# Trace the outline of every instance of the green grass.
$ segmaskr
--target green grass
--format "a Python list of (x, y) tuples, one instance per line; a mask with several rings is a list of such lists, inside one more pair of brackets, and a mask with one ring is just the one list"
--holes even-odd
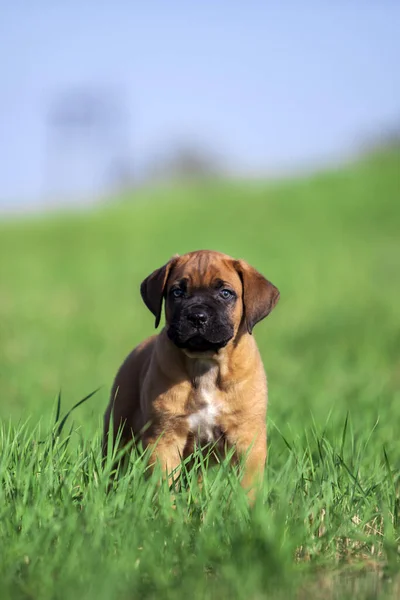
[[(0, 227), (0, 417), (0, 598), (41, 598), (201, 598), (354, 598), (399, 597), (400, 407), (400, 153), (388, 151), (342, 169), (299, 180), (276, 183), (210, 183), (145, 191), (86, 213), (45, 216), (3, 223)], [(253, 512), (249, 513), (233, 472), (225, 465), (211, 471), (200, 491), (191, 472), (176, 498), (174, 511), (169, 490), (144, 477), (145, 461), (133, 453), (127, 471), (107, 494), (108, 468), (101, 472), (99, 448), (101, 421), (112, 379), (122, 359), (136, 343), (153, 332), (154, 319), (141, 302), (138, 285), (145, 276), (174, 253), (210, 247), (245, 259), (261, 270), (282, 291), (278, 307), (255, 331), (269, 377), (269, 455), (264, 492)], [(71, 413), (59, 438), (54, 436), (55, 398), (62, 389), (62, 414), (100, 385), (102, 389)]]

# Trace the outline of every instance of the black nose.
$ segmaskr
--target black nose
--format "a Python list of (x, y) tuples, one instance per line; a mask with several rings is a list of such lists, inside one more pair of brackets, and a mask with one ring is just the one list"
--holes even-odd
[(203, 325), (207, 322), (208, 318), (208, 316), (205, 311), (204, 311), (200, 309), (197, 309), (188, 314), (188, 320), (194, 325), (198, 327), (199, 326)]

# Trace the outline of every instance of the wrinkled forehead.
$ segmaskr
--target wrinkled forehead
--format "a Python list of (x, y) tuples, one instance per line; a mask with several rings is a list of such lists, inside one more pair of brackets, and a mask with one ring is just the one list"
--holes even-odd
[(170, 286), (184, 281), (191, 289), (212, 287), (218, 284), (225, 283), (230, 285), (239, 291), (241, 288), (241, 280), (233, 264), (233, 260), (229, 257), (216, 256), (211, 253), (199, 253), (199, 254), (183, 256), (179, 258), (170, 276), (168, 284)]

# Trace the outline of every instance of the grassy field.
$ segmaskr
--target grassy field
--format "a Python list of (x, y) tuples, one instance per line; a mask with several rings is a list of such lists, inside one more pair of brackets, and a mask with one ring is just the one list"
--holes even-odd
[[(87, 213), (57, 215), (4, 222), (0, 226), (0, 480), (0, 599), (45, 599), (228, 598), (397, 598), (400, 594), (399, 534), (400, 464), (400, 153), (388, 152), (367, 158), (345, 168), (296, 181), (269, 184), (257, 182), (211, 183), (142, 192)], [(277, 308), (255, 331), (269, 377), (269, 455), (264, 493), (251, 515), (228, 465), (210, 472), (201, 491), (190, 473), (173, 510), (168, 490), (143, 477), (144, 461), (132, 454), (129, 470), (107, 495), (107, 469), (101, 472), (99, 446), (102, 417), (113, 375), (123, 358), (136, 343), (153, 332), (154, 319), (141, 302), (138, 286), (144, 277), (175, 253), (210, 247), (248, 260), (278, 286), (282, 296)], [(57, 395), (61, 389), (61, 418), (79, 400), (101, 385), (101, 389), (71, 414), (58, 438), (55, 424)]]

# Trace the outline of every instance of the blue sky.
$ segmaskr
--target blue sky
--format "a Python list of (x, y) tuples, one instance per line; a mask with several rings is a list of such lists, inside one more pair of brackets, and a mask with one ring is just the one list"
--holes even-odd
[[(46, 153), (46, 114), (51, 101), (63, 90), (81, 86), (108, 87), (115, 90), (129, 116), (127, 135), (133, 164), (140, 172), (154, 155), (188, 139), (222, 154), (231, 168), (244, 173), (270, 172), (340, 157), (356, 148), (366, 135), (373, 133), (400, 116), (400, 4), (397, 0), (267, 1), (204, 0), (197, 2), (156, 0), (147, 2), (117, 0), (102, 3), (94, 0), (70, 0), (66, 2), (2, 0), (0, 28), (0, 165), (0, 207), (11, 202), (32, 203), (49, 191), (47, 171), (54, 169)], [(100, 186), (102, 162), (98, 155), (90, 162), (83, 149), (70, 171), (78, 186), (87, 184), (88, 172), (94, 187)]]

